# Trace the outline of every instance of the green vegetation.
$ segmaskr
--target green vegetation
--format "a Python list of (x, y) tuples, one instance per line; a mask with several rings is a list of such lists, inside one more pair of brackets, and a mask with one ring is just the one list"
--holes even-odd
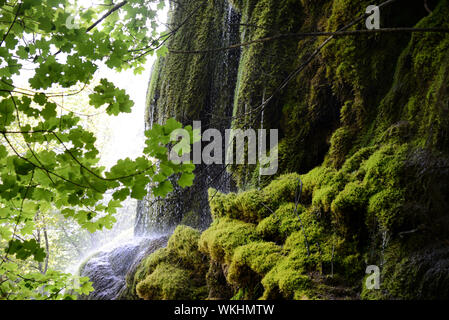
[(199, 232), (189, 227), (183, 226), (178, 226), (169, 240), (167, 247), (158, 250), (146, 258), (139, 266), (135, 274), (133, 284), (139, 297), (145, 299), (171, 299), (175, 300), (196, 299), (205, 299), (208, 294), (206, 286), (206, 274), (208, 270), (208, 263), (207, 256), (203, 255), (198, 249), (198, 243), (200, 236)]
[[(142, 199), (147, 193), (147, 186), (151, 185), (153, 195), (164, 197), (173, 190), (172, 180), (184, 187), (192, 184), (194, 166), (190, 164), (176, 164), (168, 160), (167, 152), (170, 147), (170, 133), (183, 126), (177, 120), (169, 119), (162, 125), (156, 125), (146, 132), (146, 147), (136, 159), (121, 159), (108, 170), (99, 164), (100, 158), (96, 136), (89, 130), (89, 120), (81, 120), (82, 111), (91, 110), (112, 116), (131, 112), (133, 103), (127, 93), (106, 79), (94, 80), (94, 75), (103, 64), (112, 70), (119, 71), (131, 68), (137, 73), (141, 72), (147, 55), (152, 54), (160, 45), (155, 43), (166, 36), (148, 32), (148, 25), (156, 26), (156, 12), (165, 6), (165, 1), (153, 1), (157, 8), (135, 0), (128, 0), (111, 8), (99, 5), (75, 10), (73, 1), (61, 0), (7, 0), (1, 1), (0, 48), (0, 220), (0, 299), (75, 299), (77, 294), (88, 294), (93, 288), (86, 277), (73, 282), (70, 275), (54, 269), (56, 257), (64, 261), (64, 243), (81, 239), (84, 230), (91, 232), (112, 228), (117, 219), (113, 216), (126, 198)], [(73, 110), (64, 107), (64, 97), (79, 97)], [(88, 101), (83, 101), (83, 90), (89, 89)], [(140, 48), (142, 43), (154, 43), (144, 49)], [(19, 80), (29, 80), (23, 89)], [(76, 24), (71, 19), (77, 15)], [(76, 229), (79, 234), (69, 234)]]
[[(294, 204), (286, 202), (288, 198), (286, 191), (292, 189), (297, 175), (285, 175), (274, 181), (262, 191), (241, 193), (252, 196), (240, 197), (240, 208), (246, 207), (241, 201), (246, 200), (252, 204), (255, 193), (261, 195), (272, 194), (270, 205), (281, 204), (272, 208), (276, 210), (256, 225), (245, 221), (247, 216), (243, 210), (239, 220), (237, 215), (232, 219), (223, 211), (224, 216), (217, 217), (209, 228), (195, 238), (187, 235), (181, 236), (180, 231), (193, 230), (187, 227), (178, 227), (169, 241), (168, 247), (152, 254), (140, 265), (139, 269), (144, 269), (150, 274), (169, 261), (180, 261), (177, 265), (193, 261), (188, 270), (202, 266), (209, 262), (209, 271), (207, 275), (209, 298), (223, 298), (219, 295), (228, 289), (231, 293), (229, 297), (236, 295), (251, 299), (282, 297), (287, 299), (301, 297), (315, 297), (310, 278), (308, 273), (317, 272), (324, 273), (323, 268), (329, 268), (331, 263), (335, 263), (335, 270), (353, 270), (359, 258), (352, 245), (330, 232), (326, 227), (328, 223), (327, 218), (319, 219), (314, 212), (315, 208), (306, 209), (301, 206), (297, 212), (300, 216), (305, 228), (302, 231), (298, 218), (294, 213)], [(140, 287), (150, 290), (149, 283), (156, 283), (155, 277), (148, 277), (137, 285), (137, 291), (141, 297), (148, 298), (159, 295), (139, 293)], [(223, 208), (229, 199), (235, 199), (235, 195), (223, 196), (213, 198), (214, 203)], [(173, 283), (174, 289), (180, 279), (164, 278), (166, 283)], [(200, 262), (195, 257), (201, 253), (208, 257)], [(310, 256), (306, 250), (304, 233), (310, 246)], [(239, 210), (229, 206), (230, 214)], [(195, 273), (204, 275), (205, 271), (195, 270)], [(196, 287), (191, 287), (191, 292), (195, 291)], [(333, 258), (331, 251), (336, 252)], [(227, 281), (223, 284), (223, 277)], [(278, 199), (284, 199), (283, 203)]]
[[(127, 198), (159, 201), (147, 211), (154, 229), (176, 227), (166, 246), (147, 255), (127, 276), (123, 297), (149, 299), (428, 299), (449, 297), (449, 217), (449, 33), (437, 32), (377, 32), (335, 37), (321, 49), (325, 37), (294, 37), (290, 33), (340, 30), (360, 16), (373, 1), (325, 0), (219, 0), (209, 1), (177, 0), (170, 3), (169, 24), (176, 28), (158, 35), (156, 13), (165, 6), (165, 1), (155, 0), (152, 5), (138, 0), (128, 0), (109, 11), (100, 5), (80, 11), (79, 29), (66, 24), (73, 6), (66, 0), (0, 0), (0, 63), (0, 295), (0, 299), (74, 299), (78, 295), (88, 295), (93, 289), (87, 278), (79, 278), (79, 285), (72, 284), (70, 275), (54, 270), (55, 260), (49, 247), (64, 236), (47, 239), (50, 230), (77, 224), (75, 237), (114, 226), (116, 211)], [(64, 97), (89, 88), (88, 102), (82, 103), (112, 116), (130, 112), (133, 104), (126, 92), (104, 78), (94, 81), (94, 74), (102, 64), (118, 72), (130, 68), (140, 72), (147, 55), (158, 52), (147, 93), (146, 146), (139, 158), (120, 160), (108, 170), (99, 165), (98, 143), (87, 122), (59, 105), (54, 90), (64, 90)], [(223, 193), (216, 190), (228, 177), (210, 182), (218, 172), (206, 170), (194, 180), (204, 166), (172, 163), (168, 158), (171, 132), (185, 126), (194, 141), (191, 120), (201, 120), (208, 129), (248, 128), (279, 129), (279, 172), (273, 177), (259, 177), (259, 165), (230, 165), (227, 173), (235, 192)], [(426, 11), (421, 2), (395, 3), (381, 8), (382, 28), (449, 28), (449, 1), (435, 0)], [(381, 290), (367, 289), (365, 269), (371, 264), (381, 267)], [(13, 80), (31, 64), (35, 69), (26, 89), (19, 87)], [(226, 46), (272, 37), (276, 38), (241, 46), (241, 51)], [(363, 19), (347, 30), (362, 30)], [(65, 261), (61, 247), (53, 251)], [(64, 230), (65, 242), (71, 239)]]

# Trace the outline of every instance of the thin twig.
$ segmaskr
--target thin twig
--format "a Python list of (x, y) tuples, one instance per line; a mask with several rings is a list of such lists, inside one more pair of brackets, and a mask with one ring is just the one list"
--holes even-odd
[(128, 3), (128, 1), (123, 1), (112, 8), (98, 20), (93, 24), (89, 27), (87, 28), (86, 32), (88, 32), (95, 28), (95, 27), (110, 15)]
[(54, 172), (53, 172), (46, 168), (42, 166), (40, 166), (36, 164), (27, 158), (19, 154), (12, 144), (8, 138), (6, 134), (2, 133), (2, 134), (9, 146), (18, 157), (23, 160), (29, 163), (35, 167), (44, 171), (45, 172), (55, 176), (63, 180), (80, 188), (84, 189), (88, 189), (91, 187), (84, 186), (75, 182), (72, 181)]
[(0, 43), (0, 47), (2, 46), (7, 37), (11, 31), (15, 23), (16, 22), (19, 15), (20, 10), (22, 5), (22, 2), (20, 2), (18, 7), (13, 21), (7, 31), (4, 35)]
[[(150, 53), (151, 52), (153, 52), (161, 47), (174, 35), (191, 19), (206, 2), (203, 2), (195, 8), (179, 25), (167, 34), (164, 35), (152, 41), (151, 44), (143, 48), (139, 49), (130, 50), (129, 52), (147, 50), (133, 58), (128, 59), (126, 62), (128, 62), (132, 60), (136, 60)], [(156, 47), (152, 48), (150, 47), (163, 38), (165, 38), (162, 42), (157, 45)]]
[[(12, 239), (14, 239), (15, 235), (16, 235), (18, 226), (20, 222), (21, 216), (22, 216), (24, 203), (28, 195), (29, 189), (31, 188), (32, 182), (34, 178), (34, 173), (35, 173), (34, 169), (33, 169), (30, 180), (25, 191), (24, 197), (22, 198), (20, 210), (17, 218), (15, 221), (15, 225), (13, 230), (13, 234), (11, 238)], [(10, 246), (8, 246), (7, 251), (6, 249), (5, 255), (0, 264), (0, 267), (5, 261), (10, 252)]]
[(449, 28), (410, 28), (402, 27), (400, 28), (387, 28), (368, 30), (337, 31), (335, 32), (320, 32), (298, 33), (291, 33), (281, 34), (269, 37), (254, 40), (238, 44), (236, 44), (226, 47), (205, 49), (203, 50), (181, 50), (169, 49), (169, 53), (180, 54), (199, 54), (223, 51), (231, 50), (252, 45), (252, 44), (261, 43), (288, 38), (304, 38), (311, 37), (330, 36), (337, 37), (363, 34), (386, 33), (394, 33), (398, 32), (411, 33), (449, 33)]
[(424, 7), (429, 14), (432, 14), (432, 12), (429, 7), (428, 4), (427, 0), (424, 0)]
[(136, 173), (125, 176), (118, 177), (112, 178), (106, 178), (101, 176), (90, 169), (81, 163), (65, 145), (62, 140), (56, 133), (57, 132), (52, 132), (52, 133), (70, 156), (80, 167), (88, 172), (98, 179), (105, 181), (115, 181), (129, 178), (146, 173), (147, 172), (152, 169), (153, 169), (153, 166), (151, 166), (146, 169), (142, 171), (136, 172)]

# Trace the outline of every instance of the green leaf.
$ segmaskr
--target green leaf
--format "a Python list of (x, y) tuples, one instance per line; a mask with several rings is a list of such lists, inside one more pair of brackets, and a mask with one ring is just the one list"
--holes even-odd
[(157, 50), (156, 53), (158, 58), (165, 57), (168, 52), (168, 48), (165, 46), (163, 46)]
[(40, 201), (44, 201), (51, 202), (52, 198), (52, 193), (49, 191), (45, 189), (41, 188), (35, 188), (33, 192), (33, 199)]
[(36, 93), (34, 96), (34, 102), (35, 102), (42, 106), (47, 102), (47, 98), (46, 98), (45, 94), (41, 93)]
[(35, 260), (39, 262), (43, 262), (43, 261), (46, 256), (45, 252), (34, 239), (24, 241), (16, 240), (10, 240), (8, 248), (5, 250), (10, 254), (15, 254), (17, 258), (21, 260), (25, 260), (33, 255)]
[(184, 172), (181, 176), (178, 181), (179, 186), (183, 187), (183, 188), (192, 186), (195, 176), (193, 173), (190, 173)]
[(161, 196), (159, 197), (164, 197), (168, 194), (173, 191), (173, 186), (171, 182), (167, 180), (161, 183), (156, 187), (152, 189), (152, 191), (155, 197)]
[(127, 188), (123, 188), (119, 190), (115, 192), (114, 191), (113, 198), (115, 200), (124, 201), (128, 196), (130, 193), (129, 189)]
[(57, 116), (57, 112), (56, 111), (57, 105), (54, 103), (47, 103), (41, 113), (45, 120), (48, 120), (52, 118)]
[(26, 175), (31, 172), (34, 167), (33, 164), (30, 163), (19, 158), (15, 157), (13, 160), (15, 168), (15, 172), (19, 175)]
[(182, 124), (175, 119), (173, 118), (169, 118), (171, 119), (168, 119), (163, 127), (165, 134), (169, 136), (174, 130), (182, 128)]
[(101, 84), (94, 88), (94, 92), (89, 96), (91, 105), (98, 108), (106, 104), (108, 105), (107, 109), (107, 113), (111, 115), (117, 115), (122, 112), (129, 113), (131, 112), (131, 109), (134, 104), (124, 90), (121, 90), (115, 87), (115, 85), (105, 79), (101, 79)]

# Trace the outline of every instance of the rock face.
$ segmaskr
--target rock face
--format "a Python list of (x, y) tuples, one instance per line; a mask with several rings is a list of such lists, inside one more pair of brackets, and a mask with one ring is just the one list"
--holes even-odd
[[(196, 247), (190, 243), (194, 256), (203, 255), (208, 271), (200, 264), (190, 271), (200, 280), (181, 287), (183, 272), (167, 257), (148, 256), (152, 268), (145, 268), (133, 284), (143, 298), (279, 298), (355, 298), (378, 299), (449, 298), (448, 244), (449, 238), (449, 36), (441, 33), (415, 33), (367, 34), (333, 38), (315, 57), (314, 52), (323, 42), (324, 38), (297, 38), (292, 33), (316, 31), (335, 31), (349, 24), (362, 14), (372, 1), (326, 0), (221, 0), (207, 1), (179, 0), (172, 4), (171, 23), (178, 26), (191, 17), (168, 42), (171, 49), (197, 53), (169, 53), (156, 63), (148, 92), (147, 126), (174, 116), (185, 124), (201, 119), (204, 128), (251, 128), (279, 129), (279, 174), (271, 177), (258, 177), (258, 165), (244, 166), (198, 166), (194, 187), (175, 191), (167, 200), (147, 199), (153, 206), (140, 205), (138, 221), (146, 221), (141, 230), (167, 230), (180, 223), (204, 229), (213, 221), (211, 226), (201, 234)], [(449, 28), (449, 2), (445, 0), (427, 1), (431, 14), (424, 8), (422, 1), (397, 2), (381, 8), (381, 27)], [(367, 289), (365, 269), (370, 265), (378, 266), (381, 273), (380, 290)], [(230, 50), (198, 51), (280, 35), (291, 34), (276, 40), (260, 42)], [(174, 279), (170, 283), (171, 296), (163, 295), (165, 284), (149, 281), (169, 276), (163, 270), (173, 270)], [(192, 261), (174, 237), (171, 253), (183, 261)], [(207, 202), (207, 190), (210, 186), (222, 192), (213, 191)], [(365, 29), (364, 20), (351, 29)], [(203, 278), (209, 291), (205, 294)]]
[(140, 263), (143, 258), (158, 249), (166, 245), (167, 241), (167, 237), (152, 238), (144, 237), (139, 239), (137, 237), (130, 242), (108, 251), (101, 251), (97, 253), (86, 262), (80, 269), (80, 275), (89, 277), (93, 284), (94, 290), (88, 297), (81, 297), (82, 299), (91, 300), (116, 300), (122, 298), (126, 293), (126, 275), (134, 270)]

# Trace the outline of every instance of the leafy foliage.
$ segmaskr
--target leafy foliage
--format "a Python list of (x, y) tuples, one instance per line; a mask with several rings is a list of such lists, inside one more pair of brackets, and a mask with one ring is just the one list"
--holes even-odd
[[(171, 146), (169, 137), (172, 131), (183, 126), (176, 121), (171, 120), (146, 132), (147, 146), (139, 158), (120, 160), (108, 170), (99, 165), (99, 152), (96, 147), (96, 137), (84, 127), (81, 119), (73, 112), (66, 111), (55, 101), (55, 97), (76, 95), (94, 81), (94, 74), (102, 63), (117, 71), (131, 68), (140, 73), (146, 56), (159, 49), (158, 54), (164, 54), (163, 39), (168, 35), (157, 35), (156, 12), (164, 7), (165, 0), (129, 0), (115, 4), (111, 2), (75, 11), (70, 0), (9, 0), (0, 2), (0, 118), (0, 262), (0, 299), (73, 299), (75, 294), (88, 294), (92, 289), (87, 279), (82, 278), (71, 284), (70, 275), (42, 267), (49, 254), (42, 246), (41, 230), (46, 230), (42, 217), (56, 211), (66, 219), (72, 219), (89, 232), (112, 227), (115, 221), (114, 214), (126, 198), (142, 199), (150, 189), (155, 196), (165, 196), (174, 189), (168, 177), (178, 175), (181, 187), (192, 185), (194, 165), (184, 163), (172, 163), (167, 156)], [(104, 78), (89, 96), (89, 104), (97, 109), (105, 105), (109, 116), (131, 111), (133, 104), (126, 92)], [(35, 72), (29, 79), (29, 89), (17, 87), (13, 79), (31, 66)], [(55, 93), (48, 90), (58, 87), (68, 91)], [(37, 273), (31, 266), (38, 262)], [(76, 25), (72, 20), (76, 15)], [(106, 197), (109, 192), (113, 197)]]

